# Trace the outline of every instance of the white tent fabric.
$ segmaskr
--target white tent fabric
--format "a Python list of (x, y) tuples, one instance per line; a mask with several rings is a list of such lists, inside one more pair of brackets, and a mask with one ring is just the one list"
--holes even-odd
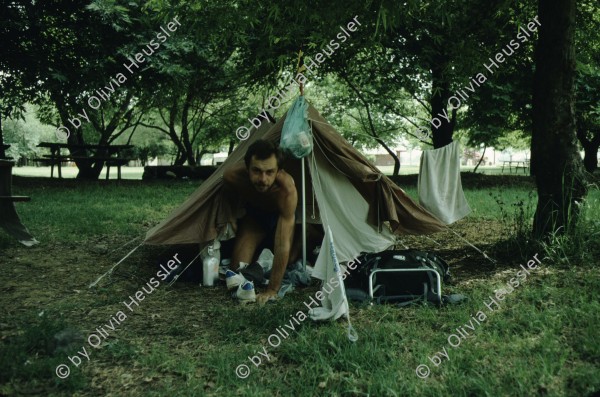
[[(326, 286), (329, 280), (338, 276), (335, 271), (335, 265), (331, 257), (333, 249), (339, 262), (346, 262), (357, 257), (362, 252), (379, 252), (387, 249), (394, 245), (395, 241), (394, 234), (384, 226), (380, 232), (366, 221), (369, 208), (369, 204), (357, 191), (348, 178), (333, 167), (320, 150), (314, 150), (309, 163), (311, 176), (324, 230), (331, 230), (332, 248), (327, 233), (325, 234), (312, 276), (319, 279), (323, 280)], [(322, 302), (323, 309), (313, 313), (312, 318), (316, 320), (335, 319), (348, 314), (348, 306), (345, 300), (345, 294), (342, 287), (337, 287), (330, 293), (322, 287), (325, 297)], [(330, 188), (335, 185), (335, 189)]]
[(420, 169), (418, 180), (418, 192), (420, 204), (446, 224), (451, 224), (467, 216), (472, 211), (464, 195), (460, 174), (460, 148), (458, 142), (453, 142), (441, 148), (423, 151), (421, 158)]

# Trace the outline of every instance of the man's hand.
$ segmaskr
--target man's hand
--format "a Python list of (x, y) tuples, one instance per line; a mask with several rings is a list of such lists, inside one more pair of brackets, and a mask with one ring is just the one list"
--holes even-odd
[(277, 299), (277, 292), (269, 289), (267, 289), (267, 290), (257, 295), (256, 301), (260, 306), (264, 306), (264, 304), (268, 301)]

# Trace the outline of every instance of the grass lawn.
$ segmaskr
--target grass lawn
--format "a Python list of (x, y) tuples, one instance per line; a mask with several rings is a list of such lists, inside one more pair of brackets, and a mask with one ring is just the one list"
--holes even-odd
[[(25, 166), (21, 167), (13, 167), (13, 175), (35, 177), (45, 177), (50, 178), (51, 174), (51, 167), (43, 166), (38, 167), (32, 166)], [(141, 180), (144, 171), (144, 167), (134, 167), (124, 166), (121, 167), (122, 179), (136, 179)], [(61, 173), (63, 178), (71, 179), (76, 177), (78, 172), (78, 168), (74, 166), (63, 166), (61, 169)], [(110, 179), (117, 179), (118, 173), (116, 167), (111, 167), (110, 172)], [(100, 175), (100, 179), (106, 179), (106, 167), (104, 167)], [(58, 170), (55, 166), (54, 173), (54, 177), (58, 178)]]
[[(360, 338), (354, 344), (347, 339), (347, 321), (315, 323), (306, 318), (292, 331), (285, 327), (319, 289), (318, 284), (288, 294), (284, 299), (264, 307), (236, 305), (223, 286), (201, 288), (191, 283), (178, 283), (169, 288), (163, 281), (130, 311), (124, 305), (157, 273), (156, 259), (170, 247), (144, 247), (135, 252), (93, 290), (87, 287), (138, 243), (122, 246), (160, 221), (198, 187), (196, 181), (110, 181), (88, 182), (16, 177), (14, 193), (33, 196), (31, 202), (17, 205), (22, 219), (41, 244), (32, 248), (24, 248), (0, 231), (0, 395), (79, 396), (368, 396), (591, 396), (600, 390), (600, 302), (599, 251), (600, 194), (596, 189), (589, 194), (584, 215), (585, 234), (573, 242), (558, 238), (553, 246), (533, 248), (522, 232), (529, 229), (536, 198), (529, 178), (514, 178), (516, 182), (476, 189), (465, 181), (467, 198), (473, 209), (472, 215), (452, 226), (454, 231), (496, 259), (494, 265), (450, 231), (426, 237), (403, 237), (402, 243), (413, 248), (434, 250), (450, 263), (454, 282), (444, 287), (444, 293), (460, 293), (469, 297), (465, 303), (453, 306), (351, 306), (351, 321)], [(537, 251), (541, 263), (497, 305), (490, 302), (497, 290), (503, 288)], [(70, 377), (59, 379), (54, 371), (61, 364), (69, 365)], [(241, 365), (248, 365), (249, 375), (241, 380), (234, 371)], [(89, 335), (98, 334), (99, 348), (89, 346)], [(416, 185), (401, 185), (411, 196), (416, 197)], [(290, 333), (276, 346), (277, 329)]]
[[(36, 177), (51, 177), (51, 168), (43, 166), (42, 167), (26, 166), (21, 167), (13, 167), (13, 175)], [(522, 169), (515, 171), (514, 169), (511, 171), (507, 168), (503, 171), (501, 166), (479, 166), (478, 173), (489, 175), (525, 175)], [(122, 166), (122, 179), (136, 179), (141, 180), (144, 172), (144, 167), (136, 167)], [(63, 177), (68, 179), (77, 177), (78, 169), (73, 166), (63, 166), (61, 172)], [(419, 165), (402, 165), (400, 171), (400, 175), (419, 174)], [(378, 168), (387, 175), (391, 175), (393, 171), (393, 166), (379, 166)], [(112, 166), (110, 174), (110, 179), (117, 179), (117, 169)], [(461, 172), (469, 172), (473, 170), (474, 166), (461, 166)], [(104, 168), (100, 175), (100, 179), (105, 179), (106, 175), (106, 168)], [(57, 177), (58, 173), (57, 167), (54, 171), (54, 176)]]

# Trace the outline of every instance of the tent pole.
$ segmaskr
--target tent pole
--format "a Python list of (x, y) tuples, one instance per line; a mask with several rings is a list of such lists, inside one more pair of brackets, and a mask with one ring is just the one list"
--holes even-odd
[(302, 260), (303, 270), (306, 271), (306, 202), (305, 197), (306, 199), (305, 190), (305, 157), (301, 158), (302, 175), (302, 233)]

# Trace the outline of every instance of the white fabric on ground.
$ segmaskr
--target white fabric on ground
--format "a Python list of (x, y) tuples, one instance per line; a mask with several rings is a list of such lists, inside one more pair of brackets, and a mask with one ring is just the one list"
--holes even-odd
[(420, 204), (446, 224), (451, 224), (463, 218), (470, 213), (471, 209), (464, 195), (460, 174), (460, 158), (459, 145), (456, 141), (441, 148), (423, 151), (421, 158), (420, 170), (418, 180), (418, 191)]
[(320, 255), (326, 255), (327, 271), (327, 277), (324, 281), (321, 290), (325, 296), (322, 302), (322, 307), (313, 308), (309, 310), (309, 315), (312, 320), (335, 320), (343, 316), (348, 317), (349, 309), (342, 280), (340, 267), (336, 257), (336, 252), (333, 241), (331, 229), (328, 227), (326, 230)]

